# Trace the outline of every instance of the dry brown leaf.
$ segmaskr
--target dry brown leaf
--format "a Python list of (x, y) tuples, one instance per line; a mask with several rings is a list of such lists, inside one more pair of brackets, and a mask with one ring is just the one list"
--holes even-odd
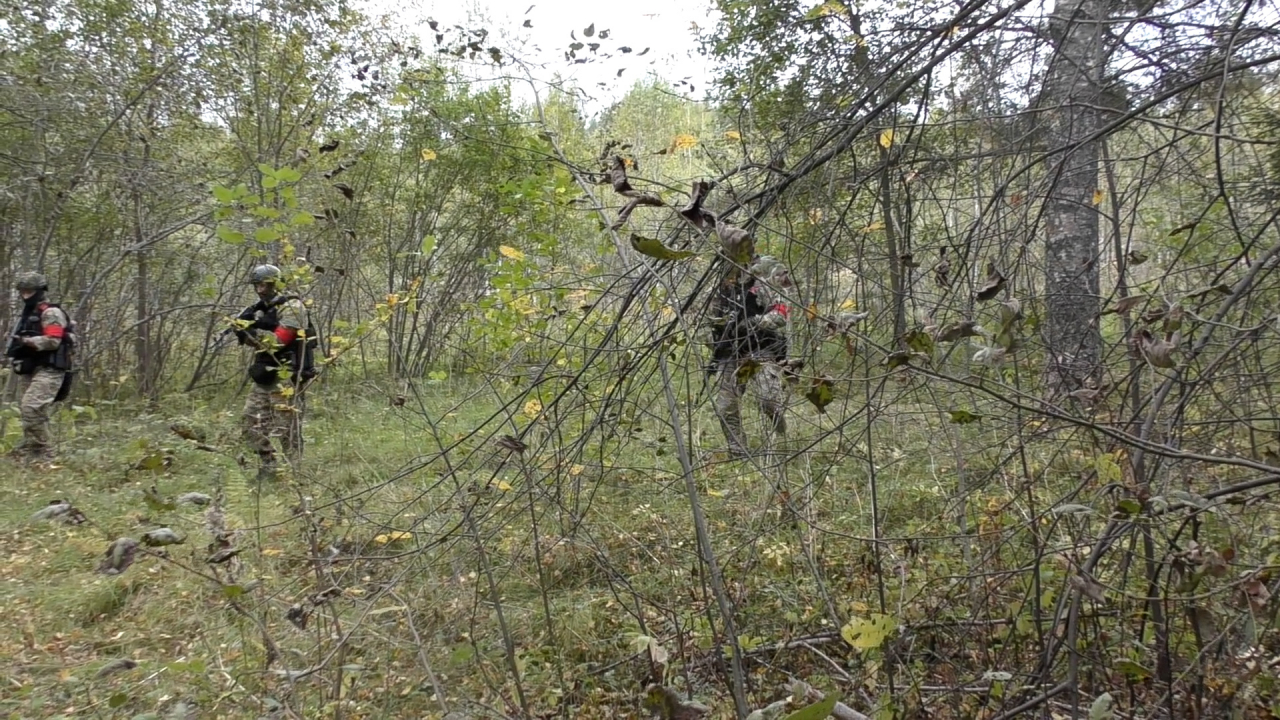
[(988, 262), (987, 269), (987, 276), (985, 281), (975, 294), (975, 298), (979, 301), (987, 301), (995, 298), (999, 293), (1006, 286), (1007, 280), (998, 270), (993, 262)]

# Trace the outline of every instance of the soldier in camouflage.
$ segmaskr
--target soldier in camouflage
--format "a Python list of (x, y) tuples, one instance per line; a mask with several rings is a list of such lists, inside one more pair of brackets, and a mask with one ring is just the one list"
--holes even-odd
[(6, 354), (10, 358), (12, 370), (22, 378), (20, 412), (23, 440), (11, 453), (16, 459), (47, 460), (53, 459), (54, 450), (49, 424), (52, 405), (60, 399), (71, 368), (72, 339), (70, 318), (60, 307), (46, 299), (47, 281), (43, 275), (35, 272), (18, 273), (15, 285), (23, 300), (22, 313), (10, 338)]
[(302, 455), (302, 390), (311, 373), (310, 353), (312, 333), (308, 333), (307, 309), (298, 296), (280, 294), (284, 288), (281, 270), (273, 265), (259, 265), (251, 271), (250, 280), (260, 300), (240, 315), (235, 332), (240, 343), (253, 346), (255, 353), (248, 372), (254, 384), (244, 405), (245, 437), (260, 458), (259, 480), (274, 479), (278, 468), (273, 438), (280, 438), (282, 449), (290, 463), (295, 465)]
[(732, 457), (744, 457), (750, 454), (742, 425), (740, 401), (748, 385), (752, 386), (758, 402), (775, 436), (781, 437), (786, 431), (784, 377), (794, 363), (788, 360), (786, 329), (789, 309), (781, 293), (793, 286), (789, 270), (775, 258), (766, 255), (754, 258), (744, 274), (731, 268), (723, 278), (712, 306), (712, 348), (714, 360), (710, 370), (719, 375), (714, 405)]

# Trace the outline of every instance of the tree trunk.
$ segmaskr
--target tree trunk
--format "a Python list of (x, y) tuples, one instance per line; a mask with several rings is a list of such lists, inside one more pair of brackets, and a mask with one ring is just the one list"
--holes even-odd
[(1045, 140), (1049, 157), (1047, 165), (1049, 188), (1045, 204), (1046, 241), (1045, 256), (1046, 286), (1044, 337), (1047, 352), (1046, 375), (1051, 389), (1072, 391), (1099, 373), (1101, 337), (1097, 321), (1099, 305), (1100, 214), (1095, 204), (1100, 164), (1099, 139), (1092, 137), (1101, 125), (1102, 76), (1107, 57), (1102, 31), (1107, 12), (1107, 0), (1060, 0), (1050, 18), (1050, 33), (1056, 45), (1043, 84), (1042, 104), (1057, 103), (1046, 108)]

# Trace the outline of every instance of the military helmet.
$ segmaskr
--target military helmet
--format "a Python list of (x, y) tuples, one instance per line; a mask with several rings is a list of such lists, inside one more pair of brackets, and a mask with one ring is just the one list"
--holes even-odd
[(780, 269), (785, 269), (781, 262), (772, 256), (768, 255), (764, 255), (756, 258), (748, 267), (748, 273), (756, 278), (767, 281)]
[(256, 284), (273, 281), (278, 282), (281, 280), (281, 271), (277, 266), (269, 264), (262, 264), (253, 268), (250, 273), (250, 284)]
[(15, 287), (20, 291), (27, 291), (36, 292), (47, 289), (47, 279), (42, 273), (28, 271), (17, 273), (15, 280)]

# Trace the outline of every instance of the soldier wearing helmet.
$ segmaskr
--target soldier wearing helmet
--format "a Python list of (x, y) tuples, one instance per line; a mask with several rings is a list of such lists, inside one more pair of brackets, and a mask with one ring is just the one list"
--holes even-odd
[(283, 451), (291, 463), (296, 463), (302, 452), (302, 389), (313, 373), (311, 353), (315, 335), (310, 330), (306, 308), (299, 296), (283, 294), (284, 278), (279, 268), (268, 263), (251, 269), (249, 280), (260, 300), (244, 311), (237, 320), (235, 332), (240, 344), (253, 346), (255, 352), (248, 371), (253, 384), (244, 406), (245, 437), (260, 457), (259, 480), (273, 479), (278, 468), (273, 438), (280, 438)]
[(744, 274), (738, 266), (731, 266), (724, 275), (713, 301), (712, 337), (711, 346), (714, 360), (708, 370), (719, 375), (714, 405), (732, 457), (746, 457), (749, 453), (741, 418), (740, 401), (748, 385), (752, 385), (759, 404), (775, 436), (782, 436), (786, 431), (784, 375), (795, 363), (789, 361), (786, 331), (788, 308), (783, 294), (793, 287), (789, 269), (775, 258), (767, 255), (753, 257)]
[(49, 425), (51, 409), (54, 403), (64, 398), (69, 385), (73, 344), (73, 326), (65, 312), (56, 304), (49, 302), (46, 297), (48, 287), (45, 276), (36, 272), (22, 272), (17, 275), (15, 286), (23, 301), (22, 313), (11, 336), (6, 354), (10, 358), (12, 370), (22, 378), (22, 395), (20, 403), (20, 416), (24, 439), (10, 454), (19, 459), (51, 460), (54, 452)]

